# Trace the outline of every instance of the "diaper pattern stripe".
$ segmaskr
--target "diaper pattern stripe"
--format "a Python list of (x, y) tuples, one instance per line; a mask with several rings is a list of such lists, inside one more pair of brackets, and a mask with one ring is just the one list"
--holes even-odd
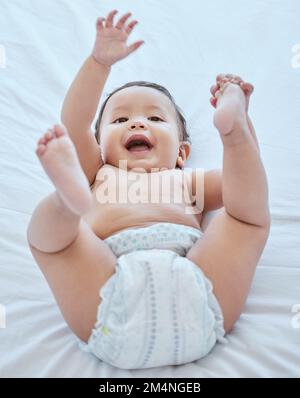
[(151, 316), (151, 326), (150, 331), (151, 331), (149, 340), (148, 341), (148, 346), (145, 358), (142, 364), (142, 368), (146, 367), (146, 366), (150, 359), (154, 349), (155, 345), (156, 336), (157, 328), (157, 308), (155, 288), (154, 281), (153, 273), (148, 261), (145, 262), (145, 263), (148, 275), (148, 288), (150, 299), (151, 313), (150, 318)]

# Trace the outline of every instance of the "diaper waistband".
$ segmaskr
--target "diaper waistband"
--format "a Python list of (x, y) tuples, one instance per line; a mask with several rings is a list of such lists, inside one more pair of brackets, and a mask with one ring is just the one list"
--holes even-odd
[(202, 231), (190, 226), (180, 224), (161, 222), (163, 223), (157, 223), (150, 226), (133, 228), (127, 229), (113, 235), (105, 239), (106, 242), (117, 257), (135, 250), (158, 249), (172, 250), (181, 256), (185, 256), (187, 252), (196, 241), (203, 235)]

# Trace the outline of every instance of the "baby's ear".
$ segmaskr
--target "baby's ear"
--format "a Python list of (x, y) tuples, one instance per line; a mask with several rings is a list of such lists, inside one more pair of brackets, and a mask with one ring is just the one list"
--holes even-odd
[(186, 141), (182, 141), (179, 148), (179, 156), (185, 161), (189, 158), (191, 147), (190, 143)]
[(178, 153), (177, 161), (177, 165), (182, 169), (184, 166), (185, 161), (188, 159), (190, 152), (190, 144), (187, 142), (182, 142), (180, 145)]
[(184, 165), (184, 162), (181, 156), (178, 156), (176, 164), (176, 166), (180, 168), (181, 169), (183, 169)]

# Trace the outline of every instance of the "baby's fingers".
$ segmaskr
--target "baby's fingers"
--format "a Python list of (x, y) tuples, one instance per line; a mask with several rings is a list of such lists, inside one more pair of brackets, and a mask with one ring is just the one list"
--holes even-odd
[(131, 54), (133, 52), (139, 48), (144, 42), (145, 41), (138, 41), (134, 43), (128, 47), (127, 51), (127, 55)]
[(103, 23), (105, 20), (105, 18), (101, 17), (100, 16), (97, 20), (96, 25), (97, 30), (103, 30)]
[(122, 30), (124, 27), (125, 23), (127, 20), (132, 14), (133, 13), (128, 12), (130, 13), (125, 14), (118, 22), (116, 26), (117, 29)]
[(107, 17), (106, 22), (106, 28), (111, 28), (113, 26), (114, 18), (114, 16), (119, 12), (116, 10), (114, 10), (110, 12)]
[(133, 21), (129, 24), (125, 30), (125, 32), (129, 35), (132, 31), (136, 24), (138, 24), (138, 21), (134, 20), (136, 21)]

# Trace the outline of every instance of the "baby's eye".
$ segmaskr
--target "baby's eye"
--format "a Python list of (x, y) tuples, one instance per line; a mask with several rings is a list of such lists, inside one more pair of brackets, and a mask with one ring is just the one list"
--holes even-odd
[(115, 123), (119, 120), (124, 119), (128, 119), (125, 117), (121, 117), (117, 119), (112, 123)]
[(160, 120), (161, 122), (162, 120), (162, 119), (158, 117), (154, 116), (150, 117), (151, 119), (155, 118)]
[[(152, 118), (157, 119), (159, 119), (154, 121), (160, 121), (158, 120), (162, 121), (162, 119), (156, 116), (153, 116), (148, 119), (154, 119)], [(121, 117), (117, 119), (112, 123), (116, 123), (116, 122), (121, 120), (124, 119), (129, 120), (125, 117)], [(122, 123), (121, 121), (120, 123)]]

